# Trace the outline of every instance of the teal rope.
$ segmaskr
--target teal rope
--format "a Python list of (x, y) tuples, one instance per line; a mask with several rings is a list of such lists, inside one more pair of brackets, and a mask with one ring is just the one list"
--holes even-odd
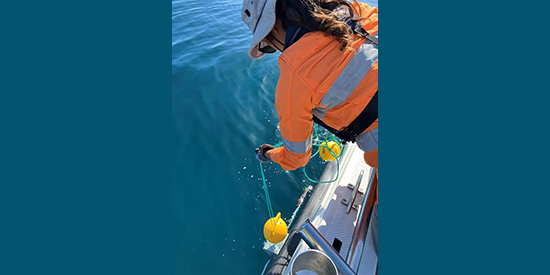
[[(305, 165), (302, 169), (304, 174), (309, 181), (315, 183), (320, 184), (336, 182), (339, 177), (339, 158), (336, 154), (332, 149), (325, 145), (318, 145), (316, 146), (327, 148), (333, 157), (335, 157), (337, 162), (337, 172), (336, 176), (334, 180), (324, 181), (317, 181), (310, 178), (307, 174), (305, 169)], [(310, 159), (316, 156), (319, 152), (318, 149), (317, 151)]]
[(270, 216), (270, 218), (275, 217), (272, 208), (272, 206), (269, 194), (267, 185), (264, 174), (262, 162), (260, 160), (260, 169), (262, 177), (264, 190), (265, 192), (266, 197), (266, 201), (268, 208), (268, 212)]
[[(345, 149), (339, 141), (331, 134), (323, 139), (326, 145), (330, 140), (335, 142), (343, 149), (338, 157), (332, 149), (325, 145), (320, 145), (323, 143), (318, 141), (321, 139), (318, 130), (318, 126), (314, 125), (313, 137), (311, 138), (315, 141), (312, 146), (322, 147), (328, 149), (332, 156), (336, 158), (337, 164), (337, 172), (336, 176), (334, 180), (324, 181), (317, 181), (312, 179), (308, 176), (306, 172), (305, 167), (306, 166), (302, 167), (303, 172), (307, 179), (311, 182), (319, 184), (330, 183), (337, 181), (339, 177), (339, 157), (342, 156)], [(271, 217), (275, 217), (272, 206), (265, 177), (262, 163), (263, 162), (259, 161), (261, 174), (262, 176), (263, 186), (266, 198), (266, 202), (268, 209), (268, 213)], [(316, 150), (316, 153), (311, 156), (310, 160), (319, 154), (319, 150)], [(283, 145), (283, 142), (280, 142), (273, 147), (279, 147)]]
[[(315, 183), (319, 184), (330, 183), (337, 181), (339, 177), (339, 158), (336, 154), (332, 149), (325, 145), (321, 145), (322, 143), (323, 142), (319, 142), (320, 138), (318, 125), (315, 124), (314, 127), (313, 140), (317, 141), (313, 143), (313, 147), (314, 146), (322, 147), (328, 149), (332, 156), (336, 158), (337, 164), (337, 174), (335, 178), (335, 179), (327, 181), (317, 181), (310, 178), (307, 174), (306, 170), (305, 169), (305, 165), (302, 169), (304, 174), (309, 181)], [(334, 135), (330, 134), (328, 138), (325, 137), (324, 140), (325, 144), (328, 144), (329, 141), (333, 141), (337, 143), (342, 149), (343, 145), (338, 141)], [(310, 158), (310, 160), (314, 158), (315, 156), (319, 154), (319, 149), (317, 149), (315, 154), (313, 154)], [(340, 157), (343, 153), (344, 147), (340, 153)]]

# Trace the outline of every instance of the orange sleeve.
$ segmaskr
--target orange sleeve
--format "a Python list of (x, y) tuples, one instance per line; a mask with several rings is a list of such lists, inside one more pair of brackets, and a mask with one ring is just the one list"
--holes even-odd
[(280, 75), (276, 90), (275, 101), (275, 105), (280, 122), (279, 125), (284, 145), (285, 146), (271, 150), (269, 156), (271, 160), (281, 165), (284, 170), (294, 170), (307, 164), (310, 158), (311, 154), (313, 126), (312, 115), (312, 91), (284, 59), (280, 56), (279, 63)]

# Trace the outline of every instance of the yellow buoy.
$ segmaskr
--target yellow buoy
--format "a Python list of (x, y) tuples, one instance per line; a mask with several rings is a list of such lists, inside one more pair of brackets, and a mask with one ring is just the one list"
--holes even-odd
[(264, 235), (267, 240), (272, 243), (278, 243), (284, 240), (287, 234), (287, 226), (285, 222), (279, 217), (281, 217), (281, 213), (279, 212), (276, 217), (270, 219), (265, 223), (264, 228)]
[[(319, 147), (319, 153), (322, 159), (326, 161), (333, 161), (336, 159), (331, 152), (331, 150), (332, 150), (336, 157), (339, 157), (341, 152), (338, 143), (337, 143), (333, 141), (329, 141), (328, 144), (324, 142)], [(328, 148), (332, 149), (330, 150)]]

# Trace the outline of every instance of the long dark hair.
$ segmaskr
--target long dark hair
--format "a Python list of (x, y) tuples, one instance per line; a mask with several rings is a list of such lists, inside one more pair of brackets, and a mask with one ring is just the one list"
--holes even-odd
[[(297, 27), (302, 27), (312, 31), (321, 31), (336, 38), (342, 45), (340, 50), (349, 50), (348, 44), (352, 41), (353, 33), (347, 24), (337, 19), (336, 15), (333, 11), (338, 7), (342, 6), (348, 9), (352, 20), (357, 22), (363, 18), (355, 18), (355, 14), (350, 2), (346, 0), (277, 0), (276, 7), (276, 15), (282, 22), (285, 29), (290, 25)], [(354, 3), (359, 4), (354, 0)]]

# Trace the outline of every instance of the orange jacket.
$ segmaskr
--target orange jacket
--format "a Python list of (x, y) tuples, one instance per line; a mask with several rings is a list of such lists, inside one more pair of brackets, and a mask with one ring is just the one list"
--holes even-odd
[[(280, 164), (284, 170), (293, 170), (307, 164), (311, 155), (311, 138), (313, 131), (312, 113), (315, 108), (328, 108), (320, 103), (345, 67), (366, 40), (360, 36), (356, 36), (350, 45), (355, 51), (340, 51), (341, 44), (332, 36), (326, 35), (322, 32), (311, 32), (306, 34), (281, 54), (278, 61), (280, 71), (280, 75), (277, 87), (275, 104), (280, 122), (280, 128), (284, 146), (270, 151), (269, 156), (275, 162)], [(378, 59), (376, 53), (376, 59), (360, 83), (344, 101), (338, 105), (327, 110), (322, 119), (330, 127), (341, 130), (347, 126), (358, 116), (378, 90)], [(378, 10), (365, 4), (360, 4), (360, 10), (356, 13), (361, 18), (367, 18), (362, 21), (363, 28), (373, 35), (378, 33)], [(378, 119), (363, 133), (376, 129), (376, 145), (377, 137)]]

